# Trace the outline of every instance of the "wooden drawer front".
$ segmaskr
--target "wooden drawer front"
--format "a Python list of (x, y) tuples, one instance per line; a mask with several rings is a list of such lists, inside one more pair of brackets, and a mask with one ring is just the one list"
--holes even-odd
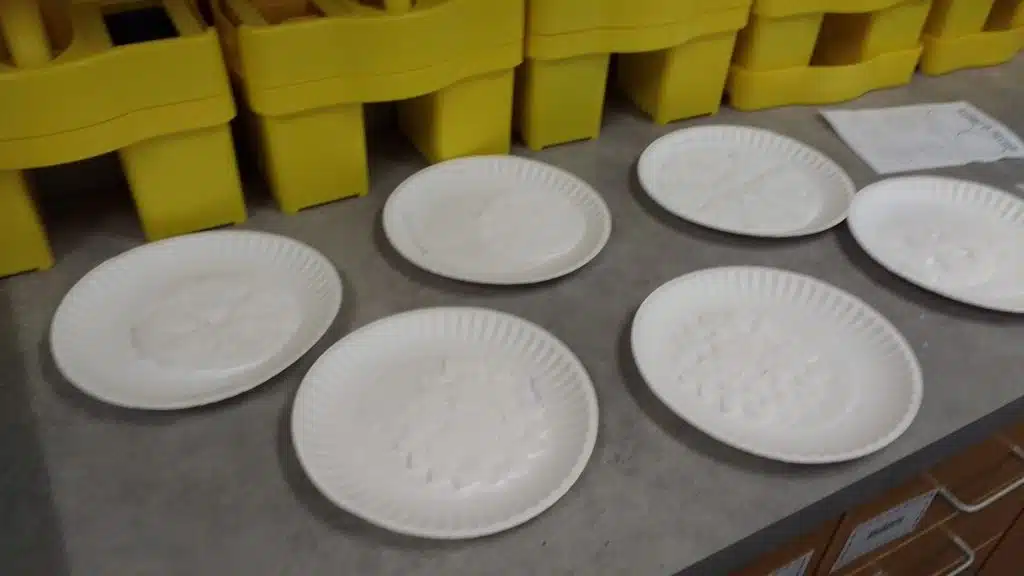
[[(969, 541), (973, 546), (977, 546), (997, 535), (1006, 532), (1024, 508), (1024, 486), (1021, 486), (1024, 475), (1024, 460), (1014, 455), (1005, 459), (985, 476), (955, 489), (939, 486), (941, 496), (933, 507), (956, 516), (947, 521), (951, 529)], [(955, 504), (944, 496), (948, 491), (957, 500)], [(975, 512), (963, 512), (954, 507), (975, 509)]]
[[(817, 572), (818, 576), (834, 575), (845, 576), (854, 574), (870, 564), (872, 560), (894, 549), (917, 534), (949, 518), (952, 514), (949, 508), (937, 507), (936, 489), (932, 482), (922, 477), (907, 483), (870, 503), (858, 507), (846, 514), (824, 556)], [(927, 506), (921, 514), (920, 506)], [(857, 553), (862, 550), (867, 550), (862, 554)]]
[[(962, 531), (969, 545), (980, 546), (1006, 530), (1024, 506), (1024, 450), (1010, 439), (1019, 431), (1024, 437), (1024, 425), (978, 445), (956, 457), (935, 467), (919, 481), (911, 482), (872, 503), (857, 508), (846, 515), (824, 556), (818, 571), (818, 576), (844, 576), (869, 574), (864, 568), (892, 553), (917, 536), (936, 526), (950, 522), (946, 529)], [(851, 560), (848, 549), (855, 549), (853, 536), (874, 522), (877, 530), (885, 528), (885, 517), (892, 517), (896, 508), (917, 498), (926, 498), (930, 490), (938, 494), (918, 521), (915, 530), (896, 539), (878, 538), (883, 545), (865, 548), (869, 551)], [(1024, 576), (1023, 569), (1016, 576)]]
[(948, 486), (957, 487), (978, 477), (983, 476), (1008, 456), (1008, 449), (1006, 443), (996, 438), (990, 438), (941, 462), (930, 470), (930, 475), (938, 479)]
[[(976, 557), (974, 565), (971, 570), (965, 571), (965, 576), (980, 576), (982, 568), (988, 563), (1002, 539), (1005, 535), (991, 541), (975, 551)], [(1020, 570), (1020, 566), (1018, 561), (1018, 573)], [(1012, 576), (1008, 573), (1003, 576)]]
[(1024, 446), (1024, 421), (1019, 423), (1006, 429), (1002, 434), (1003, 437), (1011, 443), (1020, 446)]
[(865, 576), (946, 576), (976, 574), (978, 570), (988, 559), (997, 545), (1001, 535), (997, 535), (975, 546), (971, 545), (959, 534), (944, 525), (934, 528), (919, 536), (896, 551), (875, 561), (872, 566), (861, 573)]
[(978, 473), (968, 480), (963, 480), (963, 476), (956, 476), (955, 482), (940, 469), (936, 467), (927, 475), (947, 501), (961, 512), (972, 512), (980, 510), (1006, 496), (1020, 488), (1024, 488), (1024, 448), (1017, 444), (1006, 435), (998, 435), (994, 440), (1003, 446), (1003, 456), (996, 465)]
[(981, 564), (981, 569), (978, 573), (979, 576), (1018, 576), (1024, 572), (1024, 513), (1018, 517), (1014, 524), (998, 543), (992, 553), (985, 562)]
[(825, 525), (814, 532), (802, 538), (796, 540), (782, 547), (778, 550), (764, 557), (751, 566), (732, 576), (771, 576), (778, 573), (788, 576), (794, 576), (813, 575), (823, 554), (839, 524), (838, 519)]
[[(940, 524), (917, 534), (911, 539), (898, 542), (874, 554), (870, 563), (857, 571), (855, 576), (875, 576), (879, 574), (890, 576), (945, 576), (951, 574), (975, 574), (1024, 509), (1024, 489), (1018, 489), (1007, 494), (982, 509), (972, 513), (959, 512), (941, 496), (933, 504), (929, 514), (947, 517)], [(1018, 481), (1024, 465), (1014, 457), (1003, 461), (987, 478), (979, 478), (957, 490), (957, 496), (969, 502), (981, 501)], [(1006, 576), (1021, 576), (1024, 572), (1022, 568), (1019, 573)]]

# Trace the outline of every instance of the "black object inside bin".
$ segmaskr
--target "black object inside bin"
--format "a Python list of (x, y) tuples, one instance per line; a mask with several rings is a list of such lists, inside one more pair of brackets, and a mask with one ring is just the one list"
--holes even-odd
[(179, 33), (163, 6), (153, 6), (144, 8), (114, 12), (104, 15), (104, 20), (109, 34), (114, 45), (119, 46), (144, 42), (178, 37)]

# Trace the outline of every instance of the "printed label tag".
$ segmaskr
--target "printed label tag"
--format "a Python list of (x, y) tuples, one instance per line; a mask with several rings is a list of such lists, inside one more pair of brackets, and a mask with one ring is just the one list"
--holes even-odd
[(977, 162), (991, 162), (1003, 159), (1024, 157), (1024, 142), (1011, 129), (967, 102), (934, 103), (876, 109), (827, 109), (821, 113), (841, 138), (863, 159), (879, 173), (884, 174), (962, 165)]
[(804, 576), (812, 558), (814, 553), (813, 550), (789, 564), (773, 572), (770, 576)]
[(877, 549), (914, 531), (934, 498), (937, 491), (933, 490), (907, 501), (876, 516), (862, 523), (852, 532), (830, 572), (835, 572), (860, 557)]

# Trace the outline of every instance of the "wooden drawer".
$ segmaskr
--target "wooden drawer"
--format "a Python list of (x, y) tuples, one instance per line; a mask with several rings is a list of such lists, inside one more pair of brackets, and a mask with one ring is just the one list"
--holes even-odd
[[(971, 545), (976, 547), (996, 536), (1006, 532), (1024, 508), (1024, 489), (1020, 486), (1024, 473), (1024, 461), (1016, 457), (1007, 459), (985, 478), (981, 478), (962, 488), (955, 490), (957, 496), (964, 502), (974, 505), (988, 501), (989, 503), (975, 512), (959, 512), (948, 523), (952, 530), (964, 537)], [(951, 507), (950, 503), (944, 500), (939, 504), (944, 507)]]
[[(971, 569), (965, 572), (965, 576), (980, 576), (982, 568), (988, 563), (998, 547), (1004, 535), (1000, 539), (994, 540), (985, 545), (976, 551), (975, 563)], [(1013, 576), (1008, 572), (1002, 576)], [(1018, 561), (1018, 573), (1020, 569), (1020, 564)]]
[(749, 567), (732, 576), (772, 576), (778, 574), (789, 576), (799, 576), (816, 574), (817, 566), (839, 523), (838, 519), (824, 525), (814, 532), (794, 541), (774, 552), (764, 557)]
[[(935, 467), (920, 479), (911, 482), (873, 502), (855, 509), (844, 518), (824, 556), (817, 574), (844, 576), (870, 574), (863, 569), (894, 552), (921, 534), (938, 525), (950, 522), (948, 528), (959, 529), (970, 535), (971, 545), (979, 546), (1006, 530), (1024, 505), (1024, 451), (1010, 442), (1005, 434), (981, 444)], [(928, 505), (922, 513), (921, 505)]]
[(1024, 446), (1024, 422), (1021, 422), (1004, 430), (1002, 436), (1011, 443), (1020, 446)]
[[(876, 558), (859, 572), (857, 576), (874, 576), (879, 573), (891, 576), (944, 576), (950, 574), (972, 574), (978, 571), (1024, 509), (1024, 490), (1014, 490), (974, 513), (956, 512), (949, 519)], [(1017, 481), (1024, 466), (1019, 460), (1005, 460), (990, 477), (978, 479), (960, 491), (960, 495), (970, 501), (980, 501)], [(953, 510), (952, 505), (940, 498), (933, 506)], [(1018, 566), (1024, 566), (1024, 561), (1018, 560)], [(1024, 569), (1018, 569), (1019, 574), (1024, 574)]]
[(823, 576), (831, 574), (842, 576), (852, 575), (869, 565), (872, 560), (906, 542), (916, 534), (947, 519), (952, 513), (935, 505), (936, 489), (932, 482), (922, 477), (905, 484), (870, 503), (857, 507), (845, 515), (824, 555), (816, 574)]
[(945, 525), (941, 525), (930, 530), (914, 539), (891, 554), (877, 560), (862, 573), (866, 576), (944, 576), (974, 574), (988, 559), (995, 549), (1002, 535), (997, 535), (977, 544), (972, 544), (963, 536)]
[(978, 576), (1019, 576), (1024, 570), (1024, 513), (1017, 518), (1013, 525), (998, 543), (990, 556), (981, 566)]
[(952, 486), (958, 486), (975, 478), (984, 475), (1007, 457), (1007, 448), (1005, 443), (993, 437), (975, 445), (945, 460), (932, 468), (930, 474), (941, 479), (946, 484)]

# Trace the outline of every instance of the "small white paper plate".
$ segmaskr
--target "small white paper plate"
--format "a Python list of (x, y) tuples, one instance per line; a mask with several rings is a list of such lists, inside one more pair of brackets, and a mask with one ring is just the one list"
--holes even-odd
[(974, 182), (938, 177), (906, 177), (885, 180), (869, 186), (859, 192), (851, 210), (848, 225), (855, 239), (870, 256), (889, 271), (921, 287), (957, 301), (992, 310), (1024, 314), (1024, 201), (1010, 193)]
[(654, 141), (641, 155), (638, 165), (638, 176), (643, 188), (653, 200), (674, 215), (705, 227), (736, 234), (760, 237), (794, 237), (815, 234), (835, 226), (845, 218), (856, 189), (848, 175), (830, 158), (800, 142), (766, 130), (740, 126), (713, 125), (684, 129), (670, 133)]
[(337, 271), (325, 257), (307, 245), (285, 237), (250, 231), (214, 231), (183, 236), (141, 246), (108, 260), (84, 276), (63, 299), (51, 324), (51, 346), (57, 368), (75, 387), (100, 400), (125, 407), (156, 410), (186, 408), (219, 401), (255, 388), (298, 360), (328, 329), (340, 308), (342, 289)]
[(748, 267), (726, 267), (703, 270), (674, 279), (654, 291), (639, 308), (632, 325), (632, 347), (637, 366), (654, 394), (684, 420), (721, 442), (759, 456), (794, 463), (818, 464), (851, 460), (882, 449), (903, 433), (917, 414), (922, 398), (922, 374), (915, 356), (905, 339), (885, 318), (852, 295), (807, 276), (770, 268)]
[(292, 434), (299, 461), (316, 487), (335, 504), (373, 523), (399, 533), (439, 539), (473, 538), (503, 531), (537, 516), (564, 495), (581, 474), (594, 448), (599, 414), (594, 389), (582, 364), (564, 344), (536, 325), (507, 314), (480, 308), (427, 308), (395, 315), (365, 326), (343, 338), (318, 359), (301, 384), (293, 407)]
[(542, 282), (571, 273), (592, 260), (607, 243), (611, 230), (611, 215), (601, 196), (584, 181), (565, 171), (533, 160), (511, 156), (477, 156), (457, 159), (434, 165), (415, 174), (402, 183), (387, 200), (383, 214), (383, 228), (390, 242), (401, 255), (418, 266), (433, 273), (458, 280), (488, 284), (521, 284)]

